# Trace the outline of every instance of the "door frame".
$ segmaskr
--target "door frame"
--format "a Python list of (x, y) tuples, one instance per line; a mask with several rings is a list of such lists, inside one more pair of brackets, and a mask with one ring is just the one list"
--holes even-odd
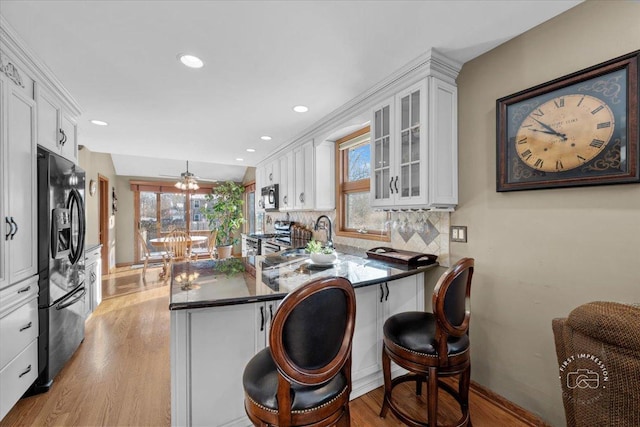
[(109, 182), (108, 178), (98, 173), (99, 206), (99, 238), (102, 245), (101, 252), (101, 261), (103, 274), (107, 274), (110, 273), (109, 264), (109, 187)]

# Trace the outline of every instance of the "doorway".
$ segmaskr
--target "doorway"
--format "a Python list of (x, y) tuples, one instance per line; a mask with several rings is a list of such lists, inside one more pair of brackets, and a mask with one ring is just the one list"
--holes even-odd
[(99, 241), (102, 245), (101, 253), (102, 269), (103, 274), (107, 274), (110, 273), (109, 266), (109, 180), (105, 177), (99, 174), (98, 173), (99, 205)]

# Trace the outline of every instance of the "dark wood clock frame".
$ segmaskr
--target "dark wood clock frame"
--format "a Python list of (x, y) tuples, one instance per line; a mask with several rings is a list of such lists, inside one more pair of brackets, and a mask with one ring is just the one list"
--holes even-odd
[[(497, 124), (497, 192), (532, 189), (640, 182), (639, 133), (638, 85), (640, 50), (502, 98), (496, 101)], [(594, 138), (592, 143), (588, 135), (596, 130), (592, 123), (584, 123), (585, 128), (576, 128), (581, 121), (571, 114), (578, 114), (577, 95), (585, 95), (593, 101), (601, 102), (615, 121), (610, 138), (606, 141)], [(571, 144), (563, 147), (563, 156), (576, 156), (580, 161), (578, 165), (574, 157), (571, 169), (562, 169), (563, 163), (552, 156), (553, 151), (542, 154), (540, 141), (545, 139), (549, 150), (556, 150), (552, 144)], [(539, 159), (526, 157), (517, 145), (520, 143), (538, 147)], [(536, 119), (538, 114), (545, 115), (540, 108), (545, 106), (556, 121), (551, 126)], [(522, 137), (527, 135), (526, 123), (540, 123), (528, 142)], [(591, 158), (587, 155), (583, 158), (579, 149), (589, 151), (588, 145), (597, 146), (600, 151)], [(564, 106), (564, 95), (573, 102)], [(544, 171), (539, 168), (544, 160), (548, 161)], [(603, 107), (599, 107), (590, 112), (595, 114)], [(576, 137), (576, 129), (580, 132), (580, 138)], [(576, 147), (573, 155), (570, 147)], [(569, 121), (575, 122), (568, 126)]]

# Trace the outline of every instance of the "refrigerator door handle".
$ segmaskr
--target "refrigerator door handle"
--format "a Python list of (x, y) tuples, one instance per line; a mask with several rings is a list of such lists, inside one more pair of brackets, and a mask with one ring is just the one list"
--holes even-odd
[[(78, 289), (78, 290), (71, 294), (61, 301), (56, 305), (56, 310), (61, 310), (70, 306), (78, 302), (79, 301), (83, 300), (84, 297), (86, 293), (86, 288), (83, 287)], [(79, 293), (81, 294), (75, 298), (71, 301), (65, 302), (66, 300)]]
[[(82, 197), (76, 188), (74, 188), (69, 195), (67, 206), (71, 215), (74, 216), (73, 204), (76, 204), (77, 208), (78, 221), (77, 223), (79, 228), (77, 238), (77, 245), (76, 247), (72, 241), (70, 246), (71, 248), (70, 260), (72, 264), (76, 264), (84, 254), (85, 223), (83, 203)], [(73, 224), (73, 217), (70, 223)]]

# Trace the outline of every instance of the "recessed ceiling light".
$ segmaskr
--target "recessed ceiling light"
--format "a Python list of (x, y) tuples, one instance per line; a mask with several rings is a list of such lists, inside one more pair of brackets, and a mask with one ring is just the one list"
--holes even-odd
[(95, 125), (102, 126), (108, 126), (108, 123), (104, 121), (98, 120), (90, 120), (91, 123)]
[(180, 54), (177, 56), (179, 61), (186, 66), (190, 68), (202, 68), (204, 65), (203, 61), (199, 58), (195, 56), (188, 54)]
[(263, 140), (268, 141), (272, 139), (272, 137), (266, 135), (264, 136), (259, 137)]
[(256, 150), (252, 148), (245, 149), (247, 150), (245, 151), (250, 152), (252, 153), (256, 151)]
[(236, 161), (244, 161), (244, 159), (242, 158), (236, 158)]
[(293, 109), (296, 112), (303, 113), (308, 111), (308, 107), (307, 107), (303, 105), (296, 105), (298, 106), (294, 106)]

